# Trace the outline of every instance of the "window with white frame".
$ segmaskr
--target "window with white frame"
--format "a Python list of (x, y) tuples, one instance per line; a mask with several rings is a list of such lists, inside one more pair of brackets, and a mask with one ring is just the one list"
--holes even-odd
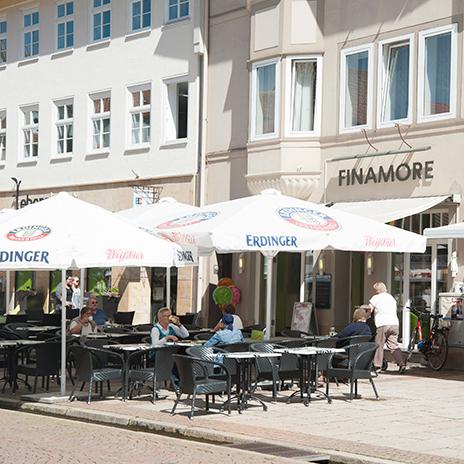
[(136, 31), (151, 27), (151, 0), (132, 0), (130, 4), (131, 12), (130, 10), (131, 20), (131, 30)]
[(74, 13), (74, 1), (69, 2), (59, 3), (57, 6), (57, 39), (56, 46), (57, 50), (62, 50), (74, 47), (74, 21), (73, 17)]
[(287, 131), (291, 135), (301, 135), (314, 133), (318, 128), (319, 106), (318, 102), (319, 98), (319, 88), (318, 75), (321, 59), (317, 57), (312, 58), (301, 58), (289, 59), (290, 74), (287, 74), (287, 81), (291, 87), (287, 91), (287, 107), (289, 111), (290, 120), (287, 120)]
[(39, 136), (39, 110), (38, 106), (34, 106), (30, 107), (22, 108), (22, 123), (23, 145), (23, 158), (25, 159), (38, 158)]
[(165, 139), (168, 141), (172, 140), (185, 139), (188, 137), (188, 118), (189, 96), (189, 91), (188, 82), (177, 82), (167, 83), (166, 86), (167, 93)]
[(0, 18), (0, 64), (3, 64), (7, 62), (7, 23), (6, 19), (4, 19)]
[(150, 86), (142, 86), (144, 87), (131, 88), (129, 89), (130, 95), (130, 103), (129, 107), (130, 119), (130, 146), (137, 146), (150, 144), (151, 133), (151, 91)]
[(411, 84), (412, 72), (411, 65), (412, 61), (411, 44), (411, 37), (380, 42), (380, 65), (379, 67), (380, 77), (379, 81), (380, 85), (378, 94), (380, 99), (379, 104), (380, 117), (379, 122), (380, 125), (397, 121), (407, 120), (410, 116)]
[(269, 62), (257, 63), (253, 65), (252, 76), (252, 138), (275, 136), (277, 132), (277, 121), (278, 113), (277, 108), (279, 84), (278, 83), (278, 65), (277, 61)]
[(97, 151), (109, 148), (110, 144), (110, 131), (111, 109), (111, 98), (109, 94), (104, 95), (99, 95), (91, 96), (92, 112), (91, 116), (92, 132), (92, 150)]
[(166, 0), (168, 4), (168, 20), (173, 21), (185, 18), (189, 16), (189, 0)]
[(24, 58), (27, 58), (37, 56), (39, 53), (39, 10), (32, 10), (24, 13), (23, 18), (23, 22), (24, 32), (23, 36), (24, 44)]
[(72, 154), (73, 150), (73, 100), (68, 100), (55, 103), (56, 109), (56, 152), (58, 155), (67, 154), (67, 155)]
[(457, 58), (456, 36), (458, 27), (454, 24), (419, 33), (419, 62), (418, 66), (419, 82), (418, 109), (418, 120), (426, 120), (454, 116), (455, 112), (455, 97)]
[(341, 57), (341, 102), (340, 125), (341, 130), (356, 130), (370, 126), (371, 96), (372, 66), (371, 50), (372, 46), (342, 50)]
[(92, 0), (93, 5), (92, 20), (92, 41), (98, 41), (110, 38), (111, 34), (111, 0)]
[(0, 161), (3, 162), (6, 160), (6, 142), (7, 132), (6, 134), (7, 126), (7, 122), (6, 111), (0, 111)]

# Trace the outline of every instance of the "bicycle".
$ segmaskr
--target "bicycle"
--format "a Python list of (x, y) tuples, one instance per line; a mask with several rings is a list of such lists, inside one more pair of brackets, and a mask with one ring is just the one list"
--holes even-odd
[[(447, 329), (439, 326), (439, 321), (443, 316), (439, 314), (433, 314), (418, 308), (407, 308), (418, 317), (416, 325), (412, 331), (408, 346), (408, 355), (407, 360), (409, 360), (417, 342), (418, 349), (424, 356), (432, 369), (438, 371), (445, 365), (447, 358), (448, 352)], [(422, 328), (420, 320), (420, 316), (426, 314), (432, 322), (427, 339), (423, 337)]]

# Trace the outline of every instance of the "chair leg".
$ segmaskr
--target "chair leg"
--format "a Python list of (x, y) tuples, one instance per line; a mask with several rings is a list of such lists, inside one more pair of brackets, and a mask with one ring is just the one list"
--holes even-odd
[(90, 404), (92, 395), (92, 391), (93, 383), (91, 378), (89, 382), (89, 386), (88, 397), (87, 404)]
[(76, 398), (75, 395), (74, 396), (76, 386), (74, 384), (72, 390), (68, 399), (69, 401), (73, 401)]
[(107, 380), (107, 390), (110, 391), (111, 389), (111, 387), (110, 380)]
[(330, 401), (329, 391), (329, 387), (330, 379), (327, 375), (326, 386), (326, 395), (328, 400)]
[(207, 394), (205, 399), (206, 407), (206, 411), (209, 411), (209, 395)]
[(180, 400), (182, 394), (179, 389), (179, 392), (176, 391), (176, 399), (174, 403), (173, 407), (171, 411), (171, 415), (174, 415), (176, 408)]
[(188, 418), (193, 419), (195, 406), (196, 394), (195, 390), (192, 396), (191, 407), (191, 411)]
[(157, 383), (156, 376), (153, 377), (153, 381), (152, 388), (153, 386), (152, 399), (152, 404), (155, 404), (157, 392)]
[(352, 377), (350, 380), (350, 399), (349, 401), (351, 402), (353, 398), (353, 390), (354, 382)]
[(81, 386), (80, 391), (83, 391), (84, 387), (86, 382), (83, 382)]
[(355, 397), (359, 396), (358, 395), (358, 379), (356, 379), (355, 382)]
[(51, 376), (47, 376), (46, 379), (46, 389), (47, 393), (49, 391), (50, 377)]
[(35, 394), (36, 393), (37, 383), (38, 378), (37, 375), (34, 379), (33, 394)]
[(371, 384), (375, 394), (377, 401), (379, 398), (379, 396), (376, 388), (372, 378), (370, 376), (369, 380)]
[(103, 395), (103, 381), (101, 382), (99, 382), (100, 396), (102, 399)]

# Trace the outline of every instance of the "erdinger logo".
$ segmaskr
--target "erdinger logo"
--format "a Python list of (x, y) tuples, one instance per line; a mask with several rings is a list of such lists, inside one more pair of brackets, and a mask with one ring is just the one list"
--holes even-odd
[(290, 207), (277, 210), (278, 215), (285, 220), (297, 226), (311, 230), (329, 232), (339, 230), (341, 227), (339, 223), (329, 216), (318, 211), (300, 207)]
[(180, 228), (206, 221), (213, 218), (219, 214), (216, 212), (205, 212), (203, 213), (197, 213), (185, 216), (168, 221), (157, 226), (158, 230), (159, 229)]
[(28, 226), (24, 226), (16, 228), (10, 231), (6, 236), (6, 238), (12, 241), (33, 241), (41, 239), (47, 236), (51, 233), (51, 229), (47, 226), (35, 225)]

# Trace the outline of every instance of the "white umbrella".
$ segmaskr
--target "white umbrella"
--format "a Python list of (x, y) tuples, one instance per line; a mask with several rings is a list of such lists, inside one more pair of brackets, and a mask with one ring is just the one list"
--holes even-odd
[[(105, 267), (118, 266), (158, 266), (167, 267), (177, 263), (178, 253), (183, 251), (180, 246), (143, 231), (104, 209), (77, 199), (66, 193), (62, 192), (50, 198), (23, 208), (4, 221), (0, 221), (0, 269), (62, 269), (62, 294), (66, 295), (65, 280), (65, 270), (71, 268)], [(62, 362), (61, 393), (65, 395), (66, 349), (65, 337), (66, 327), (66, 312), (62, 309)]]
[[(117, 212), (117, 215), (144, 229), (156, 232), (155, 226), (160, 223), (174, 216), (196, 213), (200, 209), (195, 206), (179, 202), (171, 197), (164, 197), (156, 203), (150, 205), (138, 206)], [(197, 248), (184, 245), (182, 255), (185, 257), (184, 262), (185, 265), (192, 265), (197, 263)], [(171, 296), (170, 292), (171, 280), (170, 268), (166, 269), (166, 297), (167, 305), (170, 306), (170, 302)]]
[(272, 259), (279, 251), (298, 252), (330, 248), (340, 250), (402, 252), (424, 252), (427, 240), (422, 236), (355, 215), (316, 204), (282, 195), (277, 191), (264, 191), (262, 194), (202, 207), (199, 212), (172, 219), (158, 225), (158, 230), (166, 236), (180, 243), (193, 243), (203, 250), (224, 252), (260, 251), (265, 255), (268, 265), (266, 312), (267, 337), (270, 336), (271, 321)]
[(424, 229), (424, 236), (433, 239), (449, 239), (464, 238), (464, 222), (452, 224), (445, 226), (434, 228), (428, 228)]

